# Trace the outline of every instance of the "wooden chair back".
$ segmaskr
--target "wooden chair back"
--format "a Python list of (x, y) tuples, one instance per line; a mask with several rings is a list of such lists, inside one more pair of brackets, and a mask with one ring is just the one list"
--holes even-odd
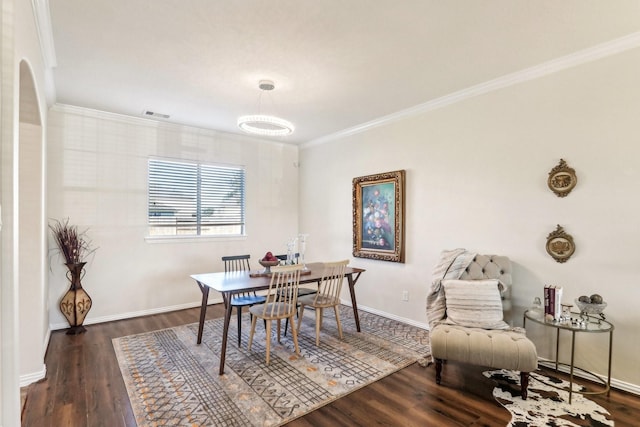
[(232, 256), (223, 256), (222, 260), (224, 263), (225, 272), (238, 271), (250, 271), (250, 265), (249, 263), (250, 255), (236, 255)]
[(272, 275), (268, 295), (268, 303), (264, 305), (262, 317), (274, 319), (278, 318), (282, 319), (290, 317), (296, 314), (297, 306), (298, 289), (300, 278), (300, 273), (303, 268), (302, 264), (295, 264), (293, 265), (279, 266), (271, 267)]
[(313, 306), (329, 306), (341, 303), (340, 302), (340, 294), (345, 273), (346, 268), (349, 263), (349, 260), (341, 260), (343, 261), (330, 262), (324, 263), (324, 268), (323, 277), (320, 283), (319, 289), (315, 296), (314, 302)]

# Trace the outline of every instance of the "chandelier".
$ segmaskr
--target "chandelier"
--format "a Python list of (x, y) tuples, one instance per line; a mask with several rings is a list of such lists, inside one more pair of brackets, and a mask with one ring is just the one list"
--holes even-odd
[[(237, 123), (240, 129), (248, 133), (265, 136), (283, 136), (291, 134), (294, 130), (294, 127), (292, 123), (286, 120), (274, 116), (261, 114), (257, 114), (255, 115), (247, 115), (239, 117)], [(259, 103), (259, 112), (261, 102), (262, 94), (272, 90), (276, 87), (272, 81), (263, 80), (259, 82), (259, 87), (261, 91)]]

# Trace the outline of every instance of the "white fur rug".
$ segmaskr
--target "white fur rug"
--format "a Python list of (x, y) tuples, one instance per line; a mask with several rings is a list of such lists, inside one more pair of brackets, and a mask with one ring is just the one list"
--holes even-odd
[(569, 392), (546, 385), (542, 380), (548, 383), (553, 383), (560, 387), (568, 388), (569, 382), (557, 378), (544, 375), (539, 372), (535, 372), (530, 375), (527, 400), (523, 400), (520, 396), (520, 378), (519, 373), (508, 370), (494, 370), (484, 372), (485, 376), (494, 380), (497, 384), (493, 391), (494, 398), (512, 414), (512, 419), (508, 426), (518, 427), (531, 426), (615, 426), (610, 413), (604, 408), (575, 391), (583, 390), (582, 386), (573, 383), (572, 404), (568, 403)]

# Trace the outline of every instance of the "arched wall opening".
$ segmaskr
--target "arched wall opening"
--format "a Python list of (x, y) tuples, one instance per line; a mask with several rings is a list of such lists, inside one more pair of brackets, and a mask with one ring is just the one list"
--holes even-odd
[(43, 127), (36, 89), (31, 68), (27, 62), (22, 59), (19, 69), (19, 101), (18, 174), (18, 237), (19, 303), (18, 312), (19, 326), (20, 381), (21, 387), (44, 377), (46, 372), (44, 362), (44, 356), (49, 334), (46, 277), (45, 273), (47, 264), (44, 174), (44, 163), (45, 149)]

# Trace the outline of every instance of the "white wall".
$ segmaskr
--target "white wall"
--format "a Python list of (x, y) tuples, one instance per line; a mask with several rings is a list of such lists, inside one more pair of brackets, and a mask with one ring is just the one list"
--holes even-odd
[[(441, 250), (463, 247), (476, 252), (508, 255), (514, 263), (514, 304), (528, 307), (535, 296), (541, 296), (544, 283), (564, 286), (566, 302), (584, 294), (601, 293), (609, 305), (605, 314), (614, 325), (613, 376), (618, 386), (640, 387), (640, 371), (636, 362), (640, 349), (639, 331), (640, 271), (635, 264), (640, 242), (640, 202), (637, 196), (640, 185), (640, 84), (640, 49), (636, 49), (463, 101), (434, 111), (323, 144), (309, 144), (300, 151), (300, 228), (309, 234), (308, 260), (349, 258), (352, 250), (352, 201), (351, 184), (354, 177), (402, 169), (406, 169), (406, 263), (402, 264), (353, 258), (352, 265), (366, 269), (357, 286), (358, 303), (365, 307), (426, 324), (425, 301), (431, 272)], [(600, 373), (606, 373), (606, 335), (578, 336), (577, 364)], [(577, 171), (578, 185), (567, 198), (559, 198), (546, 187), (548, 173), (562, 158)], [(546, 236), (559, 224), (574, 238), (577, 249), (572, 258), (564, 264), (557, 263), (545, 251)], [(531, 328), (541, 356), (550, 357), (550, 336)], [(401, 302), (401, 291), (409, 290), (410, 302)]]
[(21, 383), (25, 385), (45, 377), (46, 369), (44, 360), (49, 334), (49, 325), (47, 317), (48, 307), (45, 282), (46, 257), (43, 248), (44, 244), (43, 217), (44, 201), (42, 195), (43, 180), (42, 159), (43, 155), (42, 136), (42, 126), (21, 122), (19, 128), (20, 132), (19, 203), (20, 210), (19, 233), (20, 237), (19, 248), (19, 289), (20, 363)]
[[(88, 235), (98, 249), (87, 265), (83, 285), (94, 301), (85, 324), (197, 305), (201, 297), (196, 283), (190, 278), (191, 274), (215, 271), (223, 268), (220, 256), (250, 253), (253, 268), (259, 268), (258, 259), (267, 251), (286, 253), (286, 238), (298, 234), (298, 171), (297, 166), (298, 148), (291, 145), (132, 118), (65, 106), (57, 106), (50, 111), (48, 134), (48, 186), (50, 218), (61, 219), (67, 218), (81, 230), (88, 229)], [(145, 239), (147, 235), (147, 163), (150, 156), (246, 166), (247, 238), (213, 238), (198, 240), (153, 242)], [(65, 328), (67, 324), (57, 306), (68, 285), (62, 260), (53, 256), (50, 278), (50, 321), (54, 328)], [(219, 295), (212, 293), (210, 301), (220, 300)]]
[[(1, 56), (1, 103), (1, 169), (2, 229), (0, 297), (0, 341), (3, 356), (0, 360), (0, 425), (19, 425), (20, 409), (19, 387), (21, 378), (26, 375), (34, 380), (44, 376), (44, 356), (48, 331), (42, 317), (47, 311), (44, 297), (46, 286), (43, 275), (35, 274), (27, 277), (28, 282), (21, 282), (20, 273), (23, 257), (19, 251), (29, 247), (37, 252), (29, 256), (37, 269), (43, 272), (44, 238), (44, 205), (41, 191), (31, 200), (40, 199), (34, 203), (20, 204), (22, 185), (28, 183), (28, 191), (37, 191), (43, 187), (26, 178), (31, 171), (36, 180), (43, 175), (42, 157), (45, 144), (42, 133), (30, 128), (26, 123), (34, 124), (31, 119), (38, 116), (37, 129), (46, 127), (46, 105), (44, 101), (44, 67), (33, 15), (32, 2), (22, 0), (18, 1), (2, 0), (1, 27), (2, 31)], [(26, 309), (33, 310), (34, 328), (26, 335), (20, 335), (19, 322)], [(30, 217), (32, 229), (27, 232), (20, 228), (21, 209), (35, 209)], [(21, 91), (20, 62), (33, 77)], [(24, 301), (33, 294), (33, 300), (23, 308), (20, 297)], [(25, 160), (34, 157), (37, 161), (32, 164)]]

